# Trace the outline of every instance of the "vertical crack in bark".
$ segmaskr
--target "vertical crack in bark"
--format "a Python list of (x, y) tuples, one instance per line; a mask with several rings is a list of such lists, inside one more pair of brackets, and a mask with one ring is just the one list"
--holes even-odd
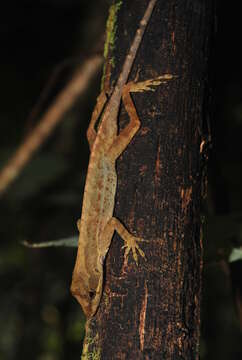
[(145, 291), (144, 298), (142, 302), (141, 310), (140, 315), (139, 335), (140, 339), (140, 348), (142, 352), (144, 348), (144, 342), (145, 330), (145, 326), (146, 314), (147, 306), (148, 290), (146, 282), (145, 283)]
[(188, 206), (191, 201), (192, 190), (192, 186), (188, 187), (190, 188), (185, 189), (181, 189), (182, 206), (182, 211), (186, 213), (187, 209)]
[(155, 184), (159, 185), (161, 177), (162, 166), (160, 156), (161, 149), (160, 142), (160, 137), (159, 137), (157, 153), (155, 169), (155, 173), (154, 178)]

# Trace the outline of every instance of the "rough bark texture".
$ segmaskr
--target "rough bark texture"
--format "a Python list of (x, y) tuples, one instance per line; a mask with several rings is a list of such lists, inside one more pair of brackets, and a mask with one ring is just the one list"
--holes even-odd
[[(106, 260), (105, 288), (100, 308), (96, 316), (88, 323), (83, 355), (83, 359), (146, 359), (192, 359), (198, 359), (199, 343), (202, 256), (202, 244), (200, 238), (200, 214), (203, 165), (203, 122), (208, 53), (213, 13), (211, 0), (171, 0), (158, 1), (134, 65), (130, 79), (134, 79), (139, 69), (139, 81), (155, 77), (166, 73), (177, 74), (178, 78), (160, 86), (153, 92), (139, 93), (132, 96), (142, 123), (141, 129), (118, 161), (117, 167), (118, 177), (118, 188), (116, 198), (115, 216), (123, 222), (130, 232), (147, 240), (141, 246), (146, 255), (146, 261), (140, 258), (138, 268), (130, 256), (128, 263), (124, 263), (123, 256), (122, 241), (116, 233)], [(116, 45), (112, 55), (115, 60), (115, 67), (112, 71), (111, 80), (116, 79), (122, 66), (124, 58), (148, 1), (134, 0), (123, 2), (117, 15), (117, 24)], [(120, 128), (124, 127), (129, 120), (122, 106), (120, 116)]]

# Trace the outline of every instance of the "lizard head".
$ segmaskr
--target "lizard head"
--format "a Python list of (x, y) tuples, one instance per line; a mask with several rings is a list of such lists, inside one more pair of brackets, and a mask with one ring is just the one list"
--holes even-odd
[(88, 279), (83, 279), (79, 277), (73, 277), (71, 287), (71, 292), (72, 294), (80, 304), (83, 310), (83, 311), (87, 318), (94, 316), (97, 311), (101, 299), (102, 291), (102, 285), (103, 281), (102, 276), (92, 276)]

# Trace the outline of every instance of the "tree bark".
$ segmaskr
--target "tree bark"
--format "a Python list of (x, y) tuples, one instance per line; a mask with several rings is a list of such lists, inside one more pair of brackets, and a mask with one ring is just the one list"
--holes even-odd
[[(209, 0), (170, 0), (157, 2), (130, 76), (132, 80), (138, 75), (138, 81), (154, 78), (165, 73), (176, 74), (177, 78), (157, 87), (154, 92), (135, 93), (132, 97), (141, 121), (141, 127), (138, 133), (117, 162), (118, 186), (116, 197), (115, 215), (128, 229), (131, 233), (146, 240), (140, 244), (146, 256), (146, 261), (140, 257), (138, 267), (130, 255), (127, 263), (124, 262), (123, 240), (115, 233), (105, 266), (106, 272), (102, 301), (96, 316), (87, 323), (86, 334), (83, 351), (83, 359), (131, 359), (183, 359), (190, 360), (198, 359), (200, 319), (202, 256), (201, 225), (200, 216), (202, 194), (204, 137), (202, 133), (204, 128), (204, 110), (211, 25), (213, 21), (213, 2)], [(106, 66), (106, 80), (111, 67), (111, 81), (115, 81), (122, 67), (123, 62), (138, 25), (147, 5), (147, 1), (134, 0), (123, 2), (117, 13), (117, 32), (115, 36), (115, 47), (109, 48), (107, 61), (113, 60), (112, 66)], [(130, 119), (122, 106), (119, 121), (120, 128), (124, 127)]]

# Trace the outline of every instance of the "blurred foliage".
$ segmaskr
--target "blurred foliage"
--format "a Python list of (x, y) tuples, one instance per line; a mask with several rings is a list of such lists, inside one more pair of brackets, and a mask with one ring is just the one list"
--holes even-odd
[[(27, 359), (46, 360), (79, 359), (81, 351), (81, 340), (84, 335), (84, 317), (77, 302), (71, 297), (69, 289), (75, 258), (76, 249), (71, 247), (48, 249), (33, 249), (24, 247), (21, 242), (25, 240), (38, 243), (77, 236), (76, 220), (80, 215), (81, 198), (89, 152), (85, 135), (93, 104), (99, 88), (100, 77), (91, 83), (86, 95), (69, 112), (47, 141), (28, 164), (19, 177), (0, 200), (0, 231), (1, 237), (0, 270), (1, 291), (0, 304), (0, 360)], [(104, 33), (105, 23), (108, 10), (108, 1), (66, 0), (11, 1), (1, 4), (0, 21), (1, 46), (0, 73), (1, 81), (0, 166), (6, 163), (26, 134), (30, 132), (41, 116), (72, 75), (75, 70), (91, 52), (97, 52), (96, 45), (100, 40), (100, 34)], [(38, 116), (33, 118), (28, 117), (39, 96), (55, 69), (69, 58), (68, 66), (64, 67), (41, 107)]]
[[(0, 360), (30, 359), (37, 360), (57, 360), (80, 358), (81, 340), (84, 334), (84, 319), (79, 306), (70, 295), (69, 288), (75, 257), (75, 248), (70, 247), (38, 249), (27, 248), (20, 245), (22, 241), (37, 243), (69, 238), (77, 235), (75, 220), (79, 217), (81, 200), (88, 158), (88, 150), (85, 133), (99, 85), (99, 80), (92, 82), (86, 96), (73, 108), (28, 165), (0, 202), (0, 231), (1, 237), (0, 270), (1, 291), (0, 304)], [(241, 255), (242, 237), (242, 168), (241, 164), (242, 152), (241, 140), (242, 128), (242, 59), (238, 51), (240, 40), (240, 12), (236, 6), (218, 2), (218, 29), (211, 63), (214, 95), (214, 114), (211, 119), (213, 148), (209, 159), (209, 196), (204, 208), (204, 248), (205, 256), (202, 316), (201, 360), (236, 360), (242, 358), (241, 332), (242, 328), (242, 259)], [(33, 127), (39, 118), (28, 120), (28, 115), (52, 72), (64, 60), (73, 57), (77, 59), (72, 66), (62, 72), (41, 110), (41, 114), (70, 77), (77, 63), (82, 61), (90, 53), (90, 44), (95, 44), (104, 30), (109, 1), (65, 0), (31, 0), (15, 1), (11, 0), (1, 8), (0, 19), (1, 48), (0, 71), (1, 78), (0, 165), (4, 164), (24, 137)]]

